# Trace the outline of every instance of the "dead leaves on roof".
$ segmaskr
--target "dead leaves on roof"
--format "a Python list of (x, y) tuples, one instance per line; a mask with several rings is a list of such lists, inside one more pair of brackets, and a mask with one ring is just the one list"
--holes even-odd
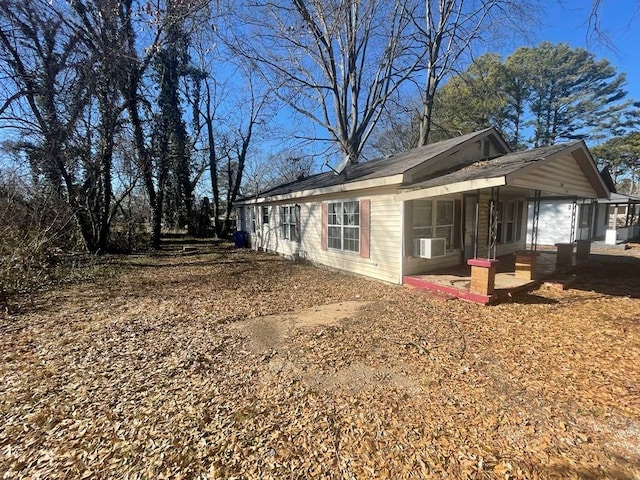
[[(640, 473), (640, 335), (637, 286), (633, 299), (590, 290), (586, 282), (564, 292), (541, 288), (534, 297), (488, 308), (457, 301), (445, 301), (412, 291), (246, 251), (222, 250), (216, 253), (178, 258), (138, 259), (123, 266), (119, 276), (43, 294), (23, 314), (3, 317), (0, 324), (0, 468), (3, 478), (587, 478), (636, 478)], [(593, 278), (606, 274), (629, 291), (626, 281), (614, 267)], [(624, 275), (638, 275), (639, 266), (625, 266)]]

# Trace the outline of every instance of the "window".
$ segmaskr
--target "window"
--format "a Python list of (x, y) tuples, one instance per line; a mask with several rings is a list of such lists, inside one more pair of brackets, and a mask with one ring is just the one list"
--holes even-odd
[(346, 202), (333, 202), (328, 204), (327, 217), (327, 222), (328, 232), (327, 239), (329, 248), (334, 249), (356, 252), (360, 252), (360, 221), (359, 202), (355, 201), (350, 201)]
[(498, 203), (498, 212), (497, 239), (497, 243), (512, 243), (521, 240), (522, 230), (522, 219), (524, 206), (522, 201), (507, 201)]
[(283, 238), (288, 240), (295, 241), (299, 241), (299, 232), (298, 228), (299, 222), (299, 207), (295, 206), (283, 206), (281, 210), (282, 220), (282, 230)]
[(591, 204), (581, 204), (579, 210), (578, 220), (578, 224), (579, 228), (585, 228), (589, 227), (591, 222), (593, 205)]
[(269, 211), (267, 206), (262, 206), (262, 224), (264, 225), (268, 225), (269, 223)]
[(453, 242), (454, 214), (454, 201), (436, 201), (436, 227), (435, 238), (446, 238), (447, 249), (451, 249)]
[(413, 238), (446, 238), (447, 249), (453, 248), (454, 216), (454, 200), (440, 200), (436, 201), (426, 200), (413, 200)]
[(415, 200), (413, 203), (413, 238), (430, 238), (433, 236), (432, 205), (432, 201), (428, 200)]
[(252, 233), (256, 233), (256, 211), (257, 207), (248, 207), (250, 231)]

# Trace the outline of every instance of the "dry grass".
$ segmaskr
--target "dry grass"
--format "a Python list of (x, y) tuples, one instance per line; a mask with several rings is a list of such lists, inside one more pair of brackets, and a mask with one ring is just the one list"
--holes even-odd
[[(458, 301), (445, 301), (420, 292), (292, 263), (277, 257), (219, 246), (204, 253), (123, 259), (116, 275), (56, 289), (25, 300), (19, 312), (0, 317), (0, 478), (595, 478), (640, 479), (640, 259), (632, 255), (596, 259), (572, 289), (563, 292), (544, 288), (510, 303), (486, 308)], [(334, 309), (318, 307), (343, 302)]]

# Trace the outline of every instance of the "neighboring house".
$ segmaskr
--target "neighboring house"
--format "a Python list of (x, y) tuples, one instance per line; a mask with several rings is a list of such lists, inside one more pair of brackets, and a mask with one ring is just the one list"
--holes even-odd
[(492, 258), (524, 249), (527, 235), (527, 209), (532, 198), (537, 203), (548, 197), (608, 198), (608, 191), (585, 144), (581, 141), (513, 153), (496, 130), (489, 129), (447, 140), (369, 162), (349, 165), (339, 174), (325, 172), (284, 184), (238, 202), (238, 228), (249, 232), (251, 247), (294, 257), (299, 257), (338, 269), (401, 284), (404, 276), (462, 264), (469, 258)]
[(593, 240), (603, 240), (608, 244), (622, 243), (640, 237), (640, 198), (612, 192), (609, 200), (598, 200), (597, 204), (597, 208), (594, 213)]

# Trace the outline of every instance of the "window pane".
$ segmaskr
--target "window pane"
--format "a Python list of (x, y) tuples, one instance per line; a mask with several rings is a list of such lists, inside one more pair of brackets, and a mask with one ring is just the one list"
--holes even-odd
[(517, 215), (515, 220), (516, 224), (516, 241), (520, 241), (522, 237), (522, 222), (523, 212), (524, 202), (520, 201), (518, 203), (517, 211)]
[(432, 202), (428, 200), (413, 200), (413, 223), (414, 227), (432, 227)]
[(513, 231), (514, 223), (511, 221), (507, 222), (505, 226), (506, 230), (506, 242), (508, 243), (513, 242)]
[(436, 219), (437, 225), (453, 225), (453, 201), (437, 201), (437, 215)]
[(328, 248), (342, 249), (341, 234), (341, 227), (328, 226)]
[(414, 238), (432, 238), (432, 227), (414, 227), (413, 230), (413, 234)]
[(579, 212), (579, 219), (578, 223), (581, 228), (584, 228), (589, 226), (592, 214), (592, 205), (588, 204), (580, 205)]
[(343, 249), (345, 250), (357, 252), (359, 251), (359, 228), (349, 227), (344, 227), (344, 244)]
[(446, 241), (447, 248), (451, 248), (452, 242), (452, 227), (448, 226), (444, 227), (437, 227), (436, 229), (436, 233), (435, 238), (444, 238), (448, 241)]
[(359, 225), (359, 202), (344, 202), (343, 205), (344, 225), (348, 225), (355, 226)]
[(328, 208), (328, 225), (341, 225), (341, 215), (340, 211), (341, 205), (340, 203), (329, 203)]
[(510, 201), (506, 203), (506, 207), (504, 219), (507, 220), (513, 220), (514, 216), (514, 202)]

